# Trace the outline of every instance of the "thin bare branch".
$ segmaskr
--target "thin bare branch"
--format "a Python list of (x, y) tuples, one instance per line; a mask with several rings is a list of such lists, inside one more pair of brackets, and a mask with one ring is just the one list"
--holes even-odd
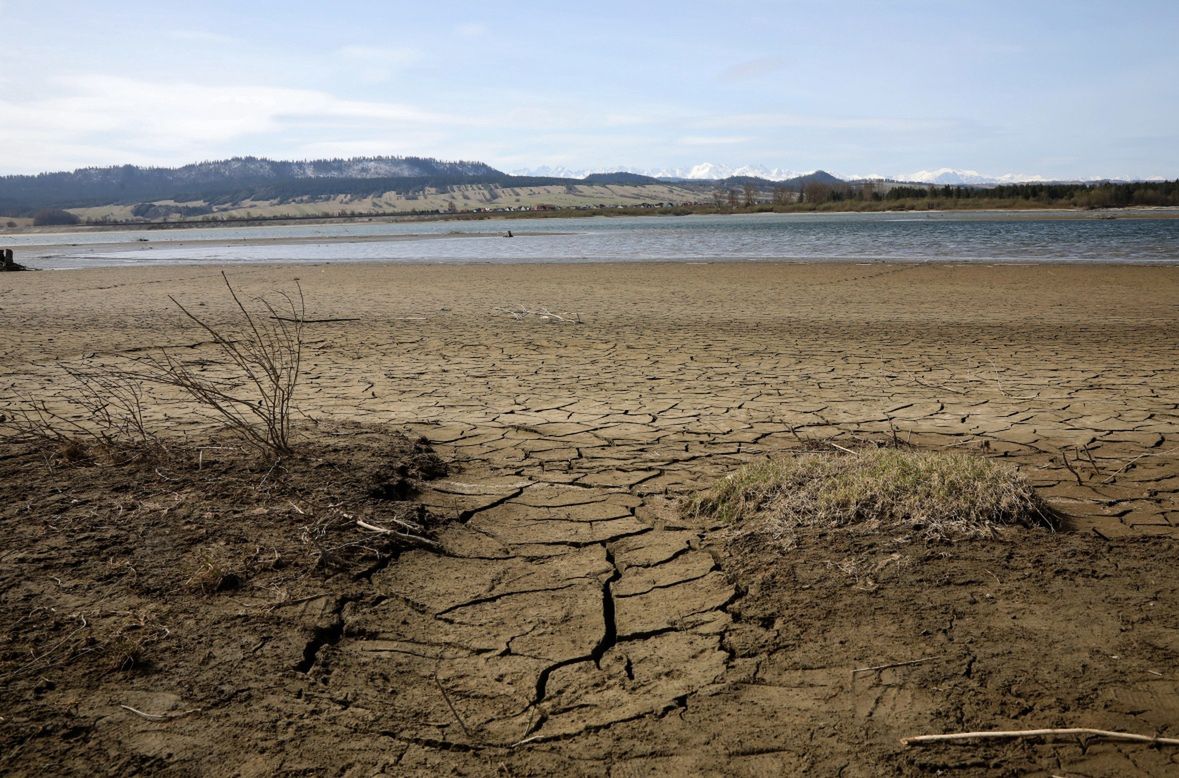
[(1098, 738), (1139, 742), (1164, 745), (1179, 745), (1179, 738), (1169, 738), (1150, 736), (1132, 733), (1085, 728), (1048, 728), (1041, 729), (1002, 731), (978, 731), (916, 736), (900, 739), (901, 745), (908, 746), (959, 740), (1004, 739), (1090, 735)]

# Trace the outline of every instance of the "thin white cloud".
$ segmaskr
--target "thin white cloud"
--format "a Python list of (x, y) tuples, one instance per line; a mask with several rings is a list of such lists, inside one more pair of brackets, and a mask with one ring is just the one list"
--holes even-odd
[(694, 146), (731, 145), (742, 144), (751, 142), (753, 138), (746, 136), (687, 136), (679, 139), (678, 141), (681, 145)]
[(399, 47), (377, 47), (361, 45), (349, 45), (339, 49), (337, 53), (343, 65), (359, 79), (368, 83), (378, 83), (387, 81), (407, 66), (421, 59), (421, 52), (413, 48)]
[(469, 119), (391, 102), (347, 100), (316, 90), (241, 85), (223, 86), (155, 82), (108, 76), (79, 76), (52, 80), (58, 94), (19, 101), (0, 98), (0, 147), (13, 166), (29, 172), (73, 166), (131, 161), (143, 163), (173, 163), (191, 161), (235, 147), (257, 148), (258, 138), (321, 128), (395, 138), (410, 131), (449, 126), (469, 126)]
[(173, 30), (166, 33), (167, 37), (187, 43), (206, 44), (221, 46), (232, 46), (243, 45), (243, 41), (239, 38), (224, 34), (197, 30)]
[(693, 122), (693, 127), (722, 129), (727, 128), (747, 129), (754, 128), (792, 128), (870, 130), (900, 132), (943, 130), (956, 126), (956, 122), (944, 119), (919, 119), (899, 117), (840, 117), (820, 116), (786, 113), (748, 113), (702, 118)]
[(458, 26), (455, 31), (458, 36), (470, 39), (482, 37), (488, 33), (488, 29), (486, 25), (479, 23), (465, 23)]
[(721, 81), (736, 82), (752, 80), (775, 72), (782, 69), (786, 63), (782, 57), (776, 56), (764, 56), (736, 63), (723, 69), (718, 76)]
[(347, 141), (320, 141), (301, 144), (293, 150), (293, 156), (303, 159), (342, 158), (397, 155), (412, 156), (428, 156), (434, 153), (431, 149), (436, 148), (442, 139), (439, 134), (428, 132), (398, 132), (389, 136)]
[(243, 154), (298, 156), (404, 153), (471, 158), (492, 162), (519, 153), (520, 137), (529, 138), (529, 153), (544, 155), (564, 152), (581, 158), (624, 149), (636, 164), (667, 145), (662, 135), (641, 134), (639, 126), (659, 120), (654, 116), (616, 114), (604, 111), (588, 122), (586, 109), (572, 101), (541, 100), (526, 91), (500, 93), (495, 100), (468, 105), (462, 114), (391, 101), (345, 99), (322, 90), (243, 84), (221, 85), (103, 75), (59, 75), (44, 81), (37, 90), (0, 92), (0, 173), (33, 172), (122, 163), (170, 165)]

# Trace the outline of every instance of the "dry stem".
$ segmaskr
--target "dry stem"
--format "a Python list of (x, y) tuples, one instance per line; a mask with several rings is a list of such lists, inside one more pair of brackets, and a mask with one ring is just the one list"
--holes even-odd
[(957, 740), (1002, 739), (1025, 738), (1053, 736), (1091, 735), (1100, 738), (1166, 745), (1179, 745), (1179, 738), (1168, 738), (1087, 728), (1050, 728), (1042, 729), (1003, 731), (979, 731), (916, 736), (900, 739), (901, 745), (908, 746)]

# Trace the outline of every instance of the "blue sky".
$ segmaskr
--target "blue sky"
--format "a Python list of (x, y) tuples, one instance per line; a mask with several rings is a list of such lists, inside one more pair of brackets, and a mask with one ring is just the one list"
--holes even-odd
[(543, 166), (684, 168), (704, 162), (855, 174), (897, 174), (942, 167), (1050, 177), (1179, 177), (1179, 2), (998, 1), (792, 2), (346, 2), (63, 2), (59, 0), (0, 0), (0, 174), (123, 163), (169, 165), (246, 154), (284, 158), (395, 154), (477, 159), (506, 170)]

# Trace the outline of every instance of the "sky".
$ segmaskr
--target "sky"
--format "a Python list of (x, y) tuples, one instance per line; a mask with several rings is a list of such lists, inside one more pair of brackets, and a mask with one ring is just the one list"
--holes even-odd
[(640, 2), (427, 2), (273, 1), (236, 2), (0, 0), (0, 173), (30, 173), (117, 164), (166, 165), (247, 155), (281, 159), (397, 155), (479, 160), (506, 171), (550, 166), (577, 169), (677, 169), (705, 163), (808, 171), (821, 168), (841, 175), (897, 175), (943, 167), (1054, 178), (1179, 178), (1179, 1), (911, 0)]

